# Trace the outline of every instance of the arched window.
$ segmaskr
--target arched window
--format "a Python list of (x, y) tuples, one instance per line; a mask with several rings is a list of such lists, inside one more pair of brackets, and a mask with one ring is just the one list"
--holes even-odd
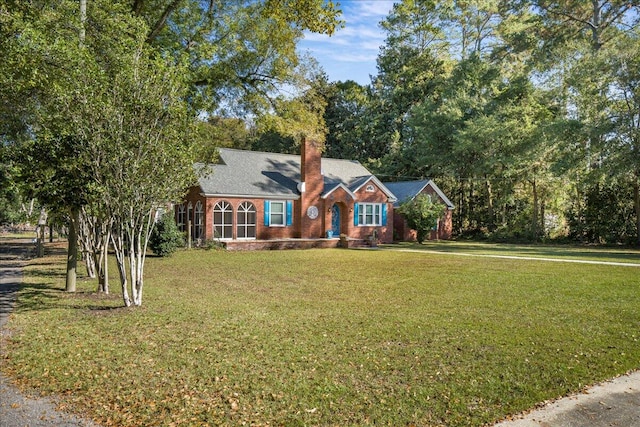
[(194, 223), (194, 228), (195, 236), (194, 234), (195, 239), (200, 239), (204, 238), (204, 228), (203, 224), (204, 216), (203, 207), (201, 201), (198, 201), (195, 206)]
[(192, 239), (194, 238), (193, 227), (193, 206), (191, 202), (189, 202), (187, 208), (187, 220), (186, 224), (189, 229), (187, 230)]
[(237, 214), (237, 239), (255, 239), (256, 235), (256, 208), (251, 202), (244, 202), (238, 207)]
[(177, 206), (176, 213), (176, 223), (178, 228), (180, 232), (185, 232), (186, 228), (186, 220), (185, 216), (186, 214), (185, 205), (181, 204)]
[(233, 210), (230, 204), (225, 201), (218, 201), (213, 208), (213, 217), (214, 237), (221, 239), (232, 239), (233, 221)]

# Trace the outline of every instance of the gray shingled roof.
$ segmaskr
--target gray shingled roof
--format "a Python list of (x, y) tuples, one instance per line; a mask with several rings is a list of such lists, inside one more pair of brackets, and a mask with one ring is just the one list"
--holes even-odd
[[(300, 181), (300, 155), (292, 155), (250, 151), (222, 148), (220, 152), (220, 164), (205, 165), (199, 164), (195, 168), (203, 168), (208, 172), (199, 178), (199, 184), (204, 195), (218, 195), (250, 197), (268, 197), (296, 199), (300, 197), (296, 186)], [(352, 192), (374, 175), (357, 161), (322, 158), (321, 165), (325, 183), (325, 193), (332, 190), (338, 185), (343, 184)], [(394, 195), (389, 191), (390, 196)]]
[(427, 185), (431, 185), (436, 193), (440, 196), (449, 209), (453, 209), (454, 205), (450, 201), (433, 181), (429, 179), (424, 180), (395, 182), (385, 182), (384, 185), (397, 197), (397, 201), (394, 204), (395, 207), (408, 200), (412, 199), (422, 192)]

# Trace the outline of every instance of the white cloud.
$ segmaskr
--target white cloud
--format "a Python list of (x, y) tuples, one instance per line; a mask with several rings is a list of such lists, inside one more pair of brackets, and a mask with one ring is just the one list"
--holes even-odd
[(335, 32), (332, 37), (310, 33), (305, 33), (305, 37), (300, 46), (301, 50), (310, 52), (318, 61), (328, 74), (331, 80), (344, 80), (351, 79), (363, 84), (369, 83), (369, 76), (376, 73), (376, 60), (380, 47), (384, 42), (385, 34), (378, 24), (385, 18), (393, 6), (394, 1), (384, 0), (352, 0), (339, 2), (343, 13), (342, 18), (345, 22), (345, 27)]
[(345, 27), (335, 32), (331, 37), (321, 34), (305, 33), (304, 39), (300, 44), (300, 50), (309, 53), (316, 58), (331, 80), (354, 80), (361, 84), (370, 84), (370, 76), (377, 74), (376, 61), (380, 47), (384, 42), (385, 34), (378, 24), (384, 19), (393, 7), (393, 1), (387, 0), (338, 0), (343, 13), (342, 18), (345, 22)]

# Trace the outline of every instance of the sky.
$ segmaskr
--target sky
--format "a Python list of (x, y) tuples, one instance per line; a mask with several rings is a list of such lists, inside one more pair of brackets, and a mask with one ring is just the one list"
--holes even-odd
[(362, 85), (368, 85), (371, 81), (370, 76), (377, 74), (376, 61), (380, 46), (384, 44), (385, 34), (378, 24), (384, 19), (392, 8), (394, 0), (338, 0), (342, 14), (342, 19), (345, 23), (344, 28), (338, 30), (331, 36), (309, 33), (305, 33), (305, 37), (299, 44), (299, 49), (301, 53), (307, 52), (317, 60), (327, 74), (330, 81), (340, 81), (353, 80)]

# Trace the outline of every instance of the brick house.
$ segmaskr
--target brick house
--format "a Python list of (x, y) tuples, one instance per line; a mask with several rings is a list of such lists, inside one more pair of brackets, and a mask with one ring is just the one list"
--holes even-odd
[(429, 240), (434, 240), (438, 239), (447, 240), (452, 238), (452, 212), (455, 206), (445, 195), (432, 180), (423, 180), (386, 183), (384, 184), (395, 195), (397, 199), (394, 203), (393, 226), (394, 224), (394, 239), (405, 241), (416, 241), (416, 231), (409, 228), (404, 217), (396, 210), (402, 202), (413, 199), (420, 194), (425, 194), (435, 199), (434, 201), (441, 203), (446, 207), (445, 212), (429, 235)]
[(183, 232), (191, 225), (190, 234), (194, 240), (220, 239), (229, 248), (241, 247), (258, 248), (300, 247), (302, 242), (271, 244), (265, 242), (286, 241), (293, 239), (315, 241), (322, 239), (325, 247), (337, 246), (339, 235), (345, 235), (351, 239), (365, 241), (373, 235), (382, 243), (393, 241), (393, 218), (391, 214), (396, 197), (386, 186), (357, 161), (322, 158), (319, 147), (312, 141), (307, 140), (302, 144), (300, 156), (222, 148), (219, 152), (221, 160), (216, 164), (196, 166), (205, 172), (200, 174), (198, 185), (190, 188), (183, 203), (176, 206), (176, 222)]

